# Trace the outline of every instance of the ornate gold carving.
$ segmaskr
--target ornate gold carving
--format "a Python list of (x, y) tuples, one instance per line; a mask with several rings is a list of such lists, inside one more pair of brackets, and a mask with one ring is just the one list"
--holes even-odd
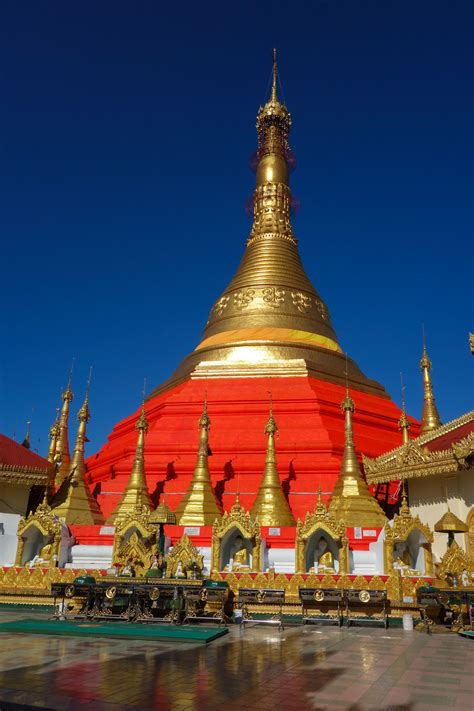
[(293, 303), (297, 308), (299, 312), (306, 313), (311, 307), (311, 298), (307, 295), (301, 292), (296, 292), (292, 291), (291, 294)]
[(467, 556), (455, 540), (447, 549), (440, 562), (437, 573), (437, 577), (442, 580), (446, 580), (449, 574), (453, 574), (460, 578), (465, 570), (466, 570), (470, 579), (474, 571), (474, 559)]
[(223, 312), (227, 306), (230, 299), (229, 295), (225, 295), (218, 299), (212, 310), (217, 316), (220, 316)]
[(307, 512), (304, 522), (298, 519), (296, 531), (295, 554), (295, 565), (297, 573), (305, 573), (305, 555), (307, 542), (317, 530), (323, 530), (335, 542), (338, 548), (339, 556), (339, 573), (342, 575), (349, 573), (349, 550), (345, 524), (343, 521), (338, 521), (335, 516), (328, 511), (322, 500), (320, 491), (319, 491), (316, 505), (313, 513)]
[(176, 543), (168, 555), (167, 560), (166, 577), (171, 578), (175, 577), (180, 563), (184, 573), (195, 563), (199, 571), (202, 571), (204, 565), (203, 556), (199, 551), (192, 543), (186, 534), (183, 534), (182, 538)]
[(360, 601), (365, 604), (369, 602), (370, 598), (370, 594), (369, 591), (365, 590), (361, 590), (358, 596)]
[(252, 547), (252, 571), (255, 572), (261, 571), (263, 567), (260, 526), (256, 520), (252, 518), (249, 512), (242, 509), (238, 495), (237, 494), (236, 501), (229, 512), (225, 512), (221, 520), (216, 519), (213, 526), (212, 537), (212, 556), (211, 569), (218, 572), (220, 560), (222, 542), (225, 536), (233, 529), (237, 529), (245, 540), (251, 541)]
[(233, 299), (234, 306), (238, 309), (243, 309), (249, 306), (249, 305), (253, 300), (255, 296), (255, 289), (250, 289), (240, 290), (234, 294)]
[(262, 298), (265, 303), (275, 308), (280, 306), (284, 302), (285, 298), (285, 290), (281, 288), (277, 287), (267, 287), (262, 290)]
[(123, 567), (130, 559), (137, 574), (142, 576), (149, 568), (156, 549), (156, 527), (150, 523), (150, 510), (145, 506), (138, 506), (135, 510), (125, 514), (117, 520), (115, 531), (112, 559), (113, 565)]

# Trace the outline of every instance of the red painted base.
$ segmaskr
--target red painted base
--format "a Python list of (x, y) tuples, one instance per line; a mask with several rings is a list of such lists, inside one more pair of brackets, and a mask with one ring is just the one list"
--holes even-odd
[[(279, 473), (294, 516), (302, 518), (315, 507), (317, 488), (322, 486), (323, 498), (327, 502), (338, 476), (344, 445), (344, 422), (340, 404), (344, 396), (344, 388), (312, 377), (247, 378), (198, 380), (190, 379), (158, 395), (146, 403), (146, 412), (150, 427), (145, 444), (146, 472), (150, 493), (156, 505), (163, 495), (171, 509), (176, 508), (191, 479), (196, 460), (198, 444), (198, 423), (207, 389), (208, 411), (211, 419), (210, 444), (212, 452), (209, 463), (213, 486), (225, 509), (229, 510), (234, 502), (236, 492), (240, 490), (242, 506), (250, 510), (258, 491), (264, 466), (266, 442), (264, 430), (269, 411), (269, 388), (272, 392), (275, 418), (280, 430), (276, 443)], [(98, 500), (106, 519), (118, 504), (131, 471), (137, 436), (135, 427), (138, 411), (114, 427), (107, 444), (87, 461), (92, 488), (99, 484)], [(356, 407), (354, 418), (354, 435), (357, 451), (373, 457), (399, 445), (402, 439), (397, 425), (401, 410), (390, 400), (351, 390)], [(418, 435), (418, 424), (413, 423), (412, 436)]]

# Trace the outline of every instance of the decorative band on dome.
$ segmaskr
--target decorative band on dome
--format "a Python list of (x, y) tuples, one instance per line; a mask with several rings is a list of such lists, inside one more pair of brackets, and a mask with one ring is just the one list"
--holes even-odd
[(311, 345), (342, 353), (342, 349), (334, 340), (322, 335), (300, 330), (284, 328), (261, 327), (257, 328), (248, 328), (225, 331), (209, 337), (204, 340), (196, 347), (196, 351), (207, 348), (239, 343), (247, 343), (250, 341), (272, 341), (294, 343), (302, 343), (311, 346)]

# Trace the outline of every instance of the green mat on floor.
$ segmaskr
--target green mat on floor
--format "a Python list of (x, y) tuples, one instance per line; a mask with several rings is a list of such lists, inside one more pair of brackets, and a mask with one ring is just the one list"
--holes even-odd
[(0, 632), (68, 636), (99, 637), (118, 637), (132, 639), (208, 643), (228, 633), (227, 627), (193, 626), (184, 625), (180, 626), (164, 624), (139, 624), (114, 622), (102, 623), (83, 621), (66, 621), (26, 618), (0, 624)]

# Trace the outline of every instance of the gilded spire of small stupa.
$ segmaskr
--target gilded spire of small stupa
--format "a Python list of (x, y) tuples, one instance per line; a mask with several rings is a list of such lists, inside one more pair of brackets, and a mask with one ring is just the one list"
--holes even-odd
[(409, 436), (410, 424), (407, 416), (405, 404), (405, 387), (403, 383), (403, 376), (400, 372), (401, 381), (402, 401), (402, 410), (401, 415), (399, 421), (399, 428), (402, 432), (403, 444), (407, 444), (409, 441)]
[(370, 493), (362, 474), (357, 456), (353, 435), (352, 416), (355, 410), (354, 402), (350, 396), (347, 384), (345, 396), (341, 404), (341, 408), (344, 413), (345, 423), (344, 451), (339, 476), (332, 495), (329, 507), (329, 511), (339, 519), (344, 521), (347, 527), (382, 527), (386, 521), (385, 514), (374, 497)]
[(251, 516), (256, 519), (261, 526), (295, 526), (295, 520), (288, 503), (283, 492), (277, 468), (275, 442), (275, 435), (279, 431), (273, 415), (272, 397), (270, 392), (270, 408), (269, 417), (264, 432), (267, 437), (267, 444), (265, 466), (261, 484), (255, 500), (251, 510)]
[(48, 453), (48, 461), (54, 464), (56, 454), (57, 442), (59, 435), (60, 430), (59, 423), (59, 408), (57, 408), (55, 421), (51, 427), (49, 433), (49, 437), (50, 443)]
[(73, 393), (71, 389), (72, 378), (74, 363), (73, 357), (66, 390), (62, 394), (63, 405), (62, 405), (59, 424), (59, 435), (57, 438), (55, 458), (59, 465), (56, 477), (56, 484), (58, 485), (62, 482), (69, 471), (71, 458), (70, 457), (68, 438), (68, 427), (70, 404), (73, 399)]
[(423, 434), (437, 428), (442, 424), (435, 402), (430, 373), (432, 365), (427, 353), (425, 337), (423, 332), (423, 352), (420, 364), (420, 368), (423, 374), (424, 397), (420, 433)]
[(56, 515), (64, 519), (67, 524), (99, 525), (103, 523), (104, 519), (97, 502), (92, 495), (86, 482), (86, 467), (84, 458), (86, 437), (86, 429), (90, 416), (89, 404), (88, 400), (92, 369), (91, 367), (84, 401), (78, 413), (77, 418), (79, 422), (74, 449), (67, 475), (53, 499), (52, 506)]
[(144, 450), (145, 435), (148, 431), (148, 421), (146, 417), (145, 406), (143, 402), (139, 418), (135, 424), (138, 434), (134, 462), (126, 488), (119, 503), (113, 513), (106, 522), (110, 524), (140, 508), (144, 508), (150, 511), (152, 507), (146, 480)]
[(24, 448), (29, 449), (31, 448), (30, 438), (30, 434), (31, 422), (29, 419), (27, 422), (27, 429), (24, 440), (23, 439), (22, 445)]
[(216, 518), (220, 518), (223, 512), (217, 500), (212, 486), (208, 464), (209, 448), (209, 433), (211, 422), (208, 415), (206, 398), (201, 416), (199, 420), (200, 438), (197, 460), (192, 479), (186, 491), (175, 512), (179, 525), (203, 526), (208, 525), (213, 525)]

